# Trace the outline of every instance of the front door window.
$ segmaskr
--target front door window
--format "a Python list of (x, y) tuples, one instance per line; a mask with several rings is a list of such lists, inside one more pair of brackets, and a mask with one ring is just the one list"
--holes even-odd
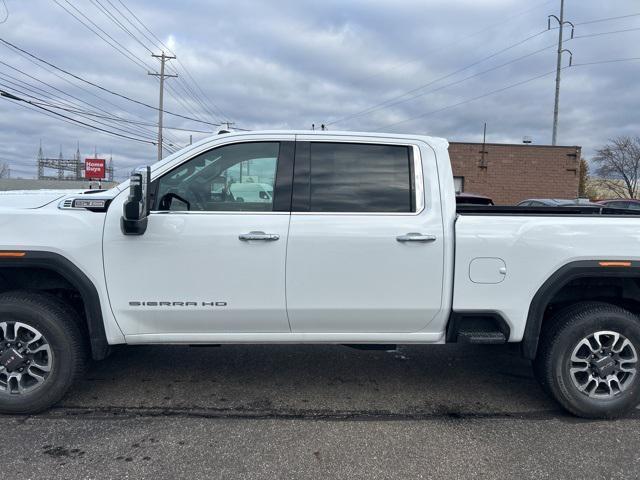
[(237, 211), (260, 212), (273, 211), (273, 195), (280, 142), (256, 142), (229, 145), (209, 151), (195, 157), (162, 177), (158, 185), (156, 210), (173, 211), (185, 210), (194, 211)]

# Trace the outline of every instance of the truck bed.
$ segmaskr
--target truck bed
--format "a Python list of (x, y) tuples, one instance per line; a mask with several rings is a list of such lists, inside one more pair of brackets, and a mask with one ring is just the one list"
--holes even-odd
[(569, 207), (530, 207), (510, 206), (476, 205), (457, 205), (456, 212), (461, 215), (497, 215), (520, 216), (548, 216), (546, 215), (561, 216), (588, 215), (595, 216), (631, 216), (636, 217), (640, 216), (640, 210), (631, 210), (607, 207), (595, 208), (591, 206), (582, 206), (578, 205)]

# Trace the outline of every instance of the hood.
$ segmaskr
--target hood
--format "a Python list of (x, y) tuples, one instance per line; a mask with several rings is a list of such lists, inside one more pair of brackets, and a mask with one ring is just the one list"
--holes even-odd
[(82, 193), (82, 190), (14, 190), (12, 191), (0, 191), (0, 208), (16, 208), (33, 209), (42, 207), (50, 203), (60, 199), (65, 196)]

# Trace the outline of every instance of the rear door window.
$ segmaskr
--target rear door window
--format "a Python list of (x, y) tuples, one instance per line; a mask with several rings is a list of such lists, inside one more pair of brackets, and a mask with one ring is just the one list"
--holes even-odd
[(413, 170), (411, 151), (409, 146), (317, 142), (310, 145), (309, 198), (309, 212), (359, 212), (404, 213), (415, 211)]

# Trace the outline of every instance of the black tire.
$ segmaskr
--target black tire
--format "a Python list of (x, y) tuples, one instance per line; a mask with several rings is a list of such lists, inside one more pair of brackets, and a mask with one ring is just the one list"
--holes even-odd
[[(534, 376), (539, 383), (544, 392), (548, 395), (553, 397), (553, 393), (549, 384), (547, 372), (547, 367), (544, 362), (535, 360), (533, 363), (533, 370)], [(576, 303), (578, 304), (571, 305), (552, 314), (545, 325), (556, 325), (562, 322), (563, 318), (571, 317), (585, 308), (586, 304), (584, 303)], [(550, 341), (550, 337), (555, 335), (553, 329), (549, 328), (542, 330), (537, 358), (540, 358), (540, 351), (543, 345)]]
[(57, 403), (84, 372), (87, 362), (87, 351), (80, 327), (80, 321), (74, 309), (54, 296), (42, 293), (19, 291), (0, 293), (0, 323), (18, 321), (36, 329), (44, 336), (52, 352), (51, 369), (44, 381), (32, 391), (17, 394), (7, 392), (6, 388), (0, 391), (0, 413), (9, 414), (21, 414), (36, 413), (47, 409)]
[[(596, 302), (586, 302), (573, 305), (559, 312), (546, 322), (541, 335), (538, 353), (534, 362), (534, 372), (543, 389), (553, 397), (562, 407), (575, 415), (586, 418), (598, 418), (607, 419), (620, 417), (636, 407), (640, 402), (640, 370), (630, 380), (625, 389), (608, 398), (593, 398), (578, 389), (573, 380), (570, 371), (572, 353), (581, 340), (599, 331), (610, 331), (623, 335), (632, 343), (636, 353), (640, 353), (640, 321), (637, 316), (626, 310), (611, 304)], [(640, 367), (640, 362), (636, 362), (636, 367)]]

